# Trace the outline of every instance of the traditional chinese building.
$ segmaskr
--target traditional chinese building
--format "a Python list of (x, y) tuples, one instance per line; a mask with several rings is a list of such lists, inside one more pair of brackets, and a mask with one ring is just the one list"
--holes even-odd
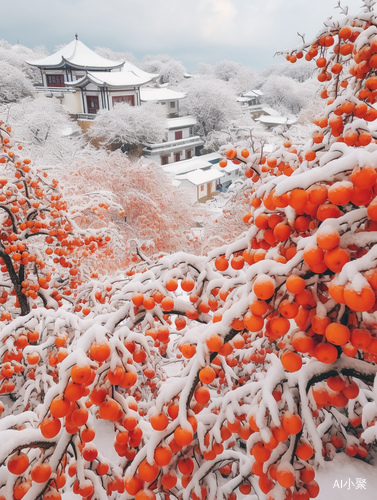
[(203, 143), (199, 136), (193, 134), (193, 127), (196, 123), (195, 118), (191, 116), (179, 117), (179, 101), (186, 97), (186, 93), (173, 91), (165, 87), (144, 87), (157, 79), (158, 75), (145, 72), (130, 62), (109, 60), (97, 54), (80, 41), (77, 36), (74, 40), (55, 53), (42, 59), (29, 61), (28, 64), (40, 68), (43, 85), (35, 90), (49, 97), (56, 97), (78, 121), (83, 130), (87, 130), (96, 116), (97, 112), (104, 109), (111, 110), (116, 104), (125, 102), (133, 106), (140, 106), (144, 102), (155, 102), (166, 107), (168, 128), (164, 142), (159, 144), (148, 144), (142, 153), (157, 163), (165, 164), (190, 158), (194, 155), (198, 155)]
[(97, 54), (89, 48), (77, 38), (55, 53), (42, 59), (30, 61), (27, 63), (41, 70), (43, 86), (36, 89), (50, 97), (54, 96), (60, 99), (61, 103), (73, 114), (77, 115), (78, 119), (93, 119), (98, 111), (102, 109), (111, 109), (116, 103), (127, 102), (132, 105), (141, 105), (140, 87), (156, 79), (158, 75), (146, 73), (129, 62), (121, 61), (112, 61)]

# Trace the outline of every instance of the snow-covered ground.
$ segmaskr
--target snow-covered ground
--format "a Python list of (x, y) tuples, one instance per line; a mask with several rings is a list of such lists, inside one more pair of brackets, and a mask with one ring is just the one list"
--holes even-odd
[[(372, 500), (377, 499), (377, 466), (370, 465), (360, 460), (354, 459), (349, 457), (344, 454), (337, 454), (332, 462), (326, 462), (326, 468), (320, 468), (316, 474), (316, 479), (320, 486), (320, 492), (316, 500)], [(365, 488), (361, 485), (364, 484)]]

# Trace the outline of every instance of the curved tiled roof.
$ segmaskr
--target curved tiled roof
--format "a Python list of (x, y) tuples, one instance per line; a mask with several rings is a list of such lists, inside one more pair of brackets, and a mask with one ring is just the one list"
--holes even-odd
[(124, 61), (112, 61), (97, 54), (79, 40), (76, 39), (71, 42), (53, 54), (41, 59), (27, 61), (30, 65), (42, 68), (51, 69), (58, 69), (63, 68), (67, 65), (77, 69), (96, 70), (109, 70), (122, 67), (125, 64)]

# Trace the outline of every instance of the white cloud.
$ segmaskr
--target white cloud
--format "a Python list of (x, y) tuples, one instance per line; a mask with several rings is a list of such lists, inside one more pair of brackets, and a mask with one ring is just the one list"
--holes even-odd
[(227, 0), (201, 0), (199, 5), (200, 17), (201, 33), (204, 39), (212, 39), (213, 37), (217, 38), (221, 32), (227, 34), (234, 26), (233, 22), (237, 14), (237, 10), (234, 5), (234, 2)]

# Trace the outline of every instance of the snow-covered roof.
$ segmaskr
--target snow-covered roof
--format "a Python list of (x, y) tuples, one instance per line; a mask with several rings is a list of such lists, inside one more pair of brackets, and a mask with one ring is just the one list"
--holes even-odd
[(194, 116), (189, 115), (187, 116), (174, 118), (170, 118), (167, 120), (168, 124), (168, 129), (172, 129), (177, 128), (192, 126), (196, 124), (197, 122)]
[(176, 175), (187, 173), (195, 170), (209, 168), (213, 166), (210, 162), (200, 157), (194, 157), (194, 158), (177, 162), (171, 163), (167, 165), (161, 166), (166, 173)]
[(101, 87), (123, 88), (126, 87), (134, 87), (146, 84), (158, 77), (158, 75), (145, 72), (135, 66), (127, 61), (121, 71), (111, 72), (88, 72), (84, 77), (72, 82), (65, 82), (67, 86), (78, 87), (83, 87), (90, 83), (94, 84)]
[(218, 170), (212, 169), (208, 170), (204, 171), (204, 170), (200, 169), (193, 171), (186, 174), (177, 176), (176, 179), (181, 180), (186, 180), (193, 184), (197, 186), (216, 180), (225, 176), (225, 174), (217, 171)]
[(279, 112), (271, 108), (267, 107), (263, 107), (263, 112), (264, 112), (269, 115), (274, 116), (281, 116)]
[(267, 125), (291, 125), (297, 121), (297, 119), (289, 119), (283, 116), (272, 116), (262, 115), (262, 116), (256, 119), (257, 120)]
[(238, 97), (237, 100), (237, 102), (249, 102), (250, 100), (250, 98), (248, 97)]
[(262, 91), (260, 90), (252, 90), (242, 94), (245, 97), (257, 97), (262, 96), (264, 95)]
[(174, 91), (166, 88), (145, 88), (140, 90), (140, 95), (141, 101), (163, 101), (176, 100), (184, 98), (187, 96), (187, 93)]
[(67, 65), (79, 69), (90, 69), (95, 70), (120, 68), (124, 65), (124, 61), (113, 61), (105, 58), (97, 54), (79, 40), (76, 39), (71, 42), (53, 54), (41, 59), (27, 61), (29, 65), (49, 69), (55, 69), (62, 68)]
[(212, 167), (221, 172), (223, 172), (222, 171), (227, 173), (228, 174), (229, 174), (235, 171), (240, 170), (240, 165), (235, 164), (231, 163), (229, 163), (224, 167), (220, 167), (219, 164), (212, 165), (214, 166)]
[(199, 157), (192, 157), (195, 158), (199, 158), (202, 160), (208, 161), (209, 162), (213, 164), (216, 160), (219, 161), (223, 156), (216, 152), (212, 153), (207, 153), (209, 154), (202, 155)]

